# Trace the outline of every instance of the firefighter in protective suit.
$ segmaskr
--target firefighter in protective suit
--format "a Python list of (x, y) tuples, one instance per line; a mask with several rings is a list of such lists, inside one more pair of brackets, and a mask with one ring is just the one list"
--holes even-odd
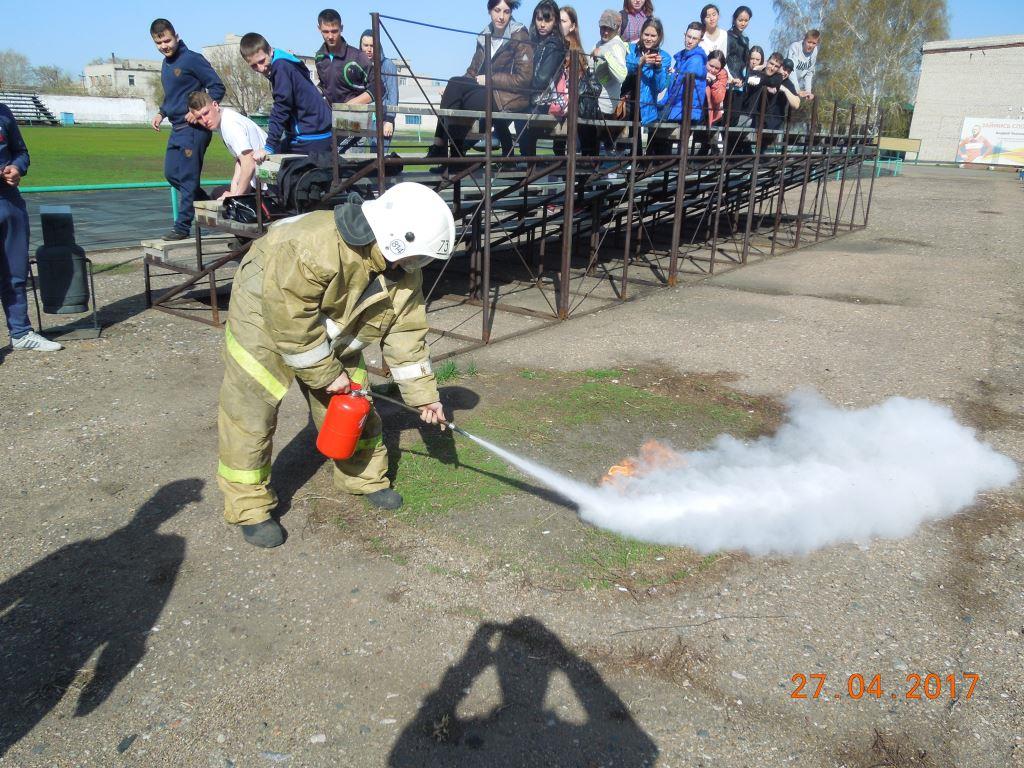
[[(226, 331), (225, 374), (220, 394), (218, 484), (224, 494), (226, 522), (240, 526), (247, 542), (269, 548), (283, 543), (283, 531), (271, 514), (278, 502), (270, 483), (272, 444), (279, 406), (293, 379), (297, 380), (319, 430), (331, 395), (349, 392), (353, 382), (368, 390), (367, 373), (361, 350), (378, 341), (405, 402), (420, 409), (422, 420), (435, 424), (445, 420), (426, 344), (427, 326), (421, 267), (430, 261), (449, 259), (455, 240), (455, 224), (449, 207), (434, 191), (417, 183), (400, 183), (376, 199), (364, 202), (356, 195), (332, 211), (317, 211), (274, 223), (244, 257), (234, 278)], [(335, 463), (335, 485), (383, 509), (397, 509), (403, 501), (385, 476), (388, 462), (380, 417), (371, 410), (353, 457)]]

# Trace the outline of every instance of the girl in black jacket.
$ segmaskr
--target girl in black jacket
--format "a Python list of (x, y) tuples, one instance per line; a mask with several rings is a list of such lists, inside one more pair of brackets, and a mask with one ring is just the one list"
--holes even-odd
[[(533, 59), (534, 67), (531, 88), (531, 111), (537, 114), (547, 114), (551, 99), (551, 93), (556, 75), (560, 73), (565, 57), (565, 44), (559, 23), (560, 17), (559, 7), (554, 0), (541, 0), (534, 9), (530, 31), (530, 36), (533, 47)], [(537, 134), (532, 131), (528, 122), (521, 126), (517, 120), (516, 131), (520, 136), (520, 156), (534, 156), (536, 152)]]
[(732, 25), (728, 32), (728, 42), (726, 66), (729, 74), (729, 81), (731, 89), (737, 90), (742, 88), (750, 51), (750, 44), (749, 39), (745, 34), (745, 30), (752, 17), (752, 12), (750, 8), (744, 5), (740, 5), (735, 10), (732, 17)]

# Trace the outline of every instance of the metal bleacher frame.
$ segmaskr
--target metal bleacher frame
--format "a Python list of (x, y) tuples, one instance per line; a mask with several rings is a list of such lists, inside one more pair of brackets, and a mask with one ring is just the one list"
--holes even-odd
[[(374, 73), (370, 87), (376, 97), (370, 105), (333, 104), (333, 170), (331, 187), (319, 205), (334, 205), (350, 191), (377, 195), (397, 181), (416, 181), (431, 186), (451, 204), (459, 232), (455, 255), (441, 267), (426, 270), (428, 313), (461, 305), (480, 310), (479, 334), (432, 324), (432, 334), (455, 342), (439, 359), (527, 331), (494, 334), (495, 315), (503, 313), (533, 318), (532, 330), (603, 309), (662, 288), (747, 263), (752, 256), (776, 255), (867, 226), (878, 160), (879, 115), (850, 105), (833, 104), (829, 110), (812, 100), (807, 122), (765, 129), (766, 99), (762, 97), (753, 125), (741, 129), (692, 125), (688, 109), (678, 124), (641, 125), (639, 101), (635, 100), (630, 121), (584, 120), (578, 114), (578, 59), (571, 57), (567, 115), (561, 121), (547, 115), (443, 110), (429, 101), (416, 73), (410, 76), (427, 103), (398, 105), (397, 113), (477, 123), (476, 138), (484, 138), (483, 151), (444, 159), (425, 159), (420, 151), (402, 156), (385, 154), (381, 67), (382, 32), (402, 56), (383, 20), (432, 28), (437, 26), (373, 13)], [(520, 121), (575, 150), (581, 127), (619, 130), (624, 153), (586, 157), (578, 154), (502, 157), (491, 140), (495, 119)], [(189, 273), (188, 283), (151, 300), (161, 310), (186, 297), (184, 290), (208, 279), (213, 325), (218, 323), (215, 271), (233, 261), (228, 255), (206, 264), (197, 225), (197, 264), (178, 271)], [(667, 154), (647, 154), (641, 142), (642, 132), (667, 142)], [(354, 139), (376, 139), (376, 150), (337, 150)], [(712, 142), (699, 140), (715, 130), (722, 141), (718, 153), (702, 153)], [(732, 125), (733, 97), (729, 93), (721, 126)], [(689, 76), (682, 102), (688, 104), (695, 87), (705, 87)], [(544, 301), (522, 301), (525, 293), (538, 290)], [(421, 170), (430, 163), (443, 166), (442, 174)], [(219, 217), (204, 224), (226, 232)], [(163, 254), (155, 254), (153, 265), (167, 266)], [(262, 219), (245, 241), (264, 231)]]
[[(460, 231), (460, 252), (446, 265), (465, 264), (465, 295), (426, 296), (480, 307), (481, 323), (479, 336), (434, 329), (435, 333), (466, 343), (458, 352), (497, 340), (492, 333), (494, 313), (509, 312), (555, 322), (626, 300), (647, 289), (677, 285), (682, 274), (711, 275), (719, 267), (746, 264), (752, 253), (772, 256), (867, 226), (876, 173), (864, 184), (863, 172), (878, 159), (879, 116), (851, 105), (833, 104), (822, 122), (819, 101), (812, 101), (808, 122), (772, 131), (765, 128), (765, 97), (753, 127), (717, 129), (724, 145), (717, 155), (694, 152), (695, 134), (709, 127), (691, 125), (688, 109), (679, 124), (660, 123), (647, 130), (676, 146), (670, 154), (646, 155), (641, 146), (640, 105), (634, 100), (631, 121), (584, 120), (578, 116), (578, 62), (572, 58), (567, 115), (562, 121), (546, 115), (443, 110), (433, 104), (399, 105), (398, 113), (477, 122), (477, 135), (485, 138), (483, 152), (439, 160), (384, 155), (381, 69), (382, 33), (402, 55), (384, 21), (433, 26), (373, 12), (374, 77), (370, 85), (377, 97), (371, 105), (333, 104), (335, 142), (356, 136), (377, 140), (373, 154), (345, 152), (336, 161), (332, 196), (375, 180), (378, 193), (397, 180), (414, 180), (432, 186), (451, 203)], [(627, 129), (632, 139), (625, 155), (586, 157), (575, 154), (501, 157), (489, 139), (495, 119), (525, 121), (535, 130), (575, 148), (581, 125)], [(513, 265), (527, 274), (523, 279), (507, 278), (502, 284), (535, 288), (545, 294), (546, 310), (514, 304), (496, 290), (494, 271)], [(588, 276), (614, 288), (614, 299), (580, 310), (589, 294), (576, 286)], [(433, 162), (445, 168), (440, 175), (405, 168)], [(690, 77), (682, 103), (688, 104), (694, 87), (704, 87)], [(730, 92), (722, 125), (730, 125), (733, 105)], [(735, 151), (732, 144), (740, 138), (750, 142), (749, 150)], [(548, 246), (560, 249), (556, 264), (549, 264)], [(615, 241), (615, 252), (604, 244), (610, 235)]]

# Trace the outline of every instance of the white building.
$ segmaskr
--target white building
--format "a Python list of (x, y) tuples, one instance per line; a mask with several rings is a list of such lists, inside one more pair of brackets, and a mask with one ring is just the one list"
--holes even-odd
[(403, 114), (401, 110), (402, 105), (422, 107), (432, 104), (435, 109), (439, 108), (441, 98), (446, 82), (421, 73), (414, 74), (408, 61), (396, 60), (399, 85), (399, 106), (396, 130), (405, 131), (421, 131), (432, 134), (437, 124), (437, 119), (432, 115), (419, 115)]
[(120, 96), (141, 98), (152, 102), (153, 87), (160, 79), (161, 61), (130, 59), (117, 59), (113, 57), (111, 61), (98, 64), (89, 64), (84, 67), (83, 83), (89, 95), (109, 97)]
[(930, 42), (924, 45), (921, 72), (909, 137), (922, 140), (920, 160), (952, 162), (956, 159), (965, 119), (972, 118), (996, 120), (1024, 120), (1024, 35), (1004, 36)]

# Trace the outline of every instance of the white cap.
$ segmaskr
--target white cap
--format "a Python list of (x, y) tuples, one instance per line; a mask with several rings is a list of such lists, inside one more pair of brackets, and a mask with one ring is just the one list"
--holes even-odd
[(451, 255), (455, 242), (456, 233), (454, 219), (449, 207), (437, 193), (425, 185), (411, 182), (402, 182), (387, 190), (377, 199), (363, 202), (362, 211), (386, 260), (392, 262), (414, 256), (421, 256), (439, 260), (447, 260)]

